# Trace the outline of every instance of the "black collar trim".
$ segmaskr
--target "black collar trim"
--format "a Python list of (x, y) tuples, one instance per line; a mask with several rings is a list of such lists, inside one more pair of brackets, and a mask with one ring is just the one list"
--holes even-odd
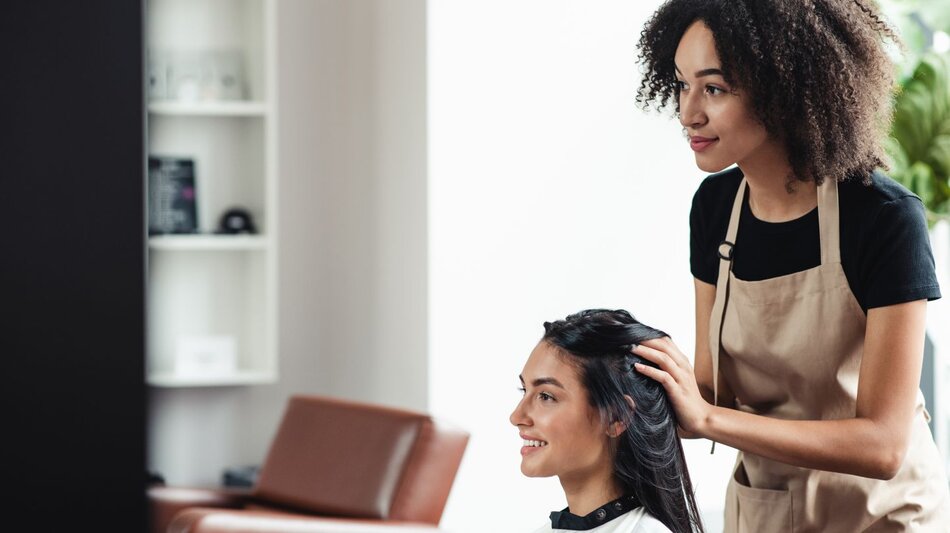
[(581, 517), (570, 513), (567, 508), (561, 511), (551, 512), (550, 518), (553, 529), (558, 529), (576, 531), (586, 531), (602, 525), (636, 508), (639, 504), (635, 496), (623, 496), (604, 505), (585, 516)]

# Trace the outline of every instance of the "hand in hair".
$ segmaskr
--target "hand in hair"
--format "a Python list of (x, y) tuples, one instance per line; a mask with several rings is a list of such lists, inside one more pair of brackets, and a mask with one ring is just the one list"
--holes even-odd
[(632, 352), (658, 365), (659, 369), (640, 364), (635, 365), (638, 371), (662, 384), (673, 406), (681, 431), (692, 437), (702, 437), (712, 406), (701, 396), (691, 363), (668, 336), (644, 342), (633, 348)]

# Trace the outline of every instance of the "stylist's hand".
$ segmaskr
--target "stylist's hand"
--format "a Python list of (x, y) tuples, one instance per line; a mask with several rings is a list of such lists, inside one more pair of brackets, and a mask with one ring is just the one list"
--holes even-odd
[(712, 406), (701, 396), (691, 363), (668, 336), (644, 342), (631, 351), (635, 354), (655, 364), (660, 368), (655, 368), (647, 365), (637, 364), (636, 369), (643, 374), (657, 381), (663, 385), (676, 413), (679, 425), (690, 436), (703, 435), (703, 430)]

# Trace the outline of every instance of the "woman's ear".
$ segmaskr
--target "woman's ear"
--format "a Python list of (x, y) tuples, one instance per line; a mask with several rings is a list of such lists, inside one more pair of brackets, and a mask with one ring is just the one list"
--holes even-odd
[[(627, 428), (625, 423), (619, 420), (612, 422), (608, 428), (607, 433), (609, 437), (614, 438), (619, 437)], [(632, 397), (628, 395), (624, 395), (624, 398), (631, 410), (631, 411), (635, 410), (635, 403), (632, 398)]]
[(613, 421), (608, 428), (607, 433), (608, 437), (612, 438), (616, 438), (620, 436), (626, 429), (626, 425), (621, 421)]
[(631, 410), (631, 411), (635, 411), (636, 407), (635, 403), (633, 399), (630, 395), (624, 394), (624, 398), (628, 404)]

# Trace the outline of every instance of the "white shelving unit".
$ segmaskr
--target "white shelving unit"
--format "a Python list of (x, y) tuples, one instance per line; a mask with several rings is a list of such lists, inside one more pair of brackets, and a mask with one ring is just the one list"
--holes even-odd
[[(229, 386), (271, 383), (277, 381), (277, 264), (276, 63), (275, 0), (149, 0), (148, 5), (148, 47), (150, 57), (207, 57), (222, 52), (241, 59), (244, 83), (239, 99), (210, 98), (200, 94), (168, 91), (148, 103), (149, 133), (149, 155), (183, 157), (194, 159), (199, 234), (154, 236), (149, 239), (148, 384), (161, 387)], [(236, 358), (233, 368), (182, 364), (181, 343), (225, 338), (233, 342)], [(249, 210), (259, 231), (253, 235), (215, 235), (222, 212), (234, 206)]]

